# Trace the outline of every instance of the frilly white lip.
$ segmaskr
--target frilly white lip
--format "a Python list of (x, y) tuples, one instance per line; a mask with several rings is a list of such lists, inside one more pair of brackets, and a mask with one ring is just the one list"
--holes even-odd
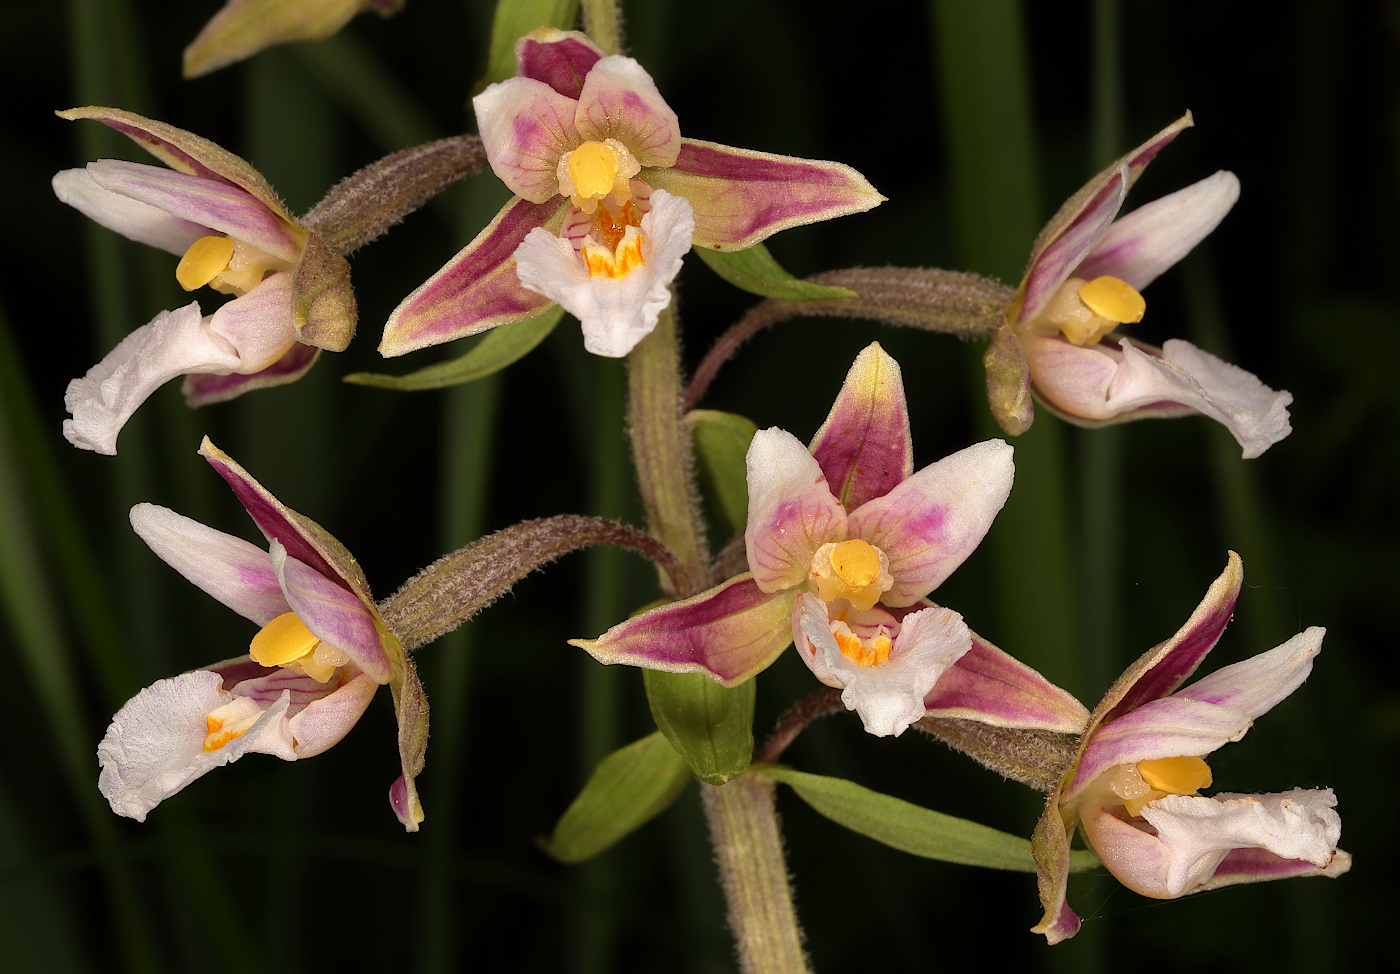
[(650, 199), (651, 210), (640, 219), (643, 264), (621, 278), (592, 277), (570, 241), (540, 228), (533, 228), (513, 254), (521, 286), (555, 301), (580, 320), (587, 351), (606, 357), (623, 357), (654, 329), (662, 311), (670, 304), (670, 284), (679, 272), (684, 254), (690, 250), (695, 223), (690, 202), (659, 189), (652, 191)]

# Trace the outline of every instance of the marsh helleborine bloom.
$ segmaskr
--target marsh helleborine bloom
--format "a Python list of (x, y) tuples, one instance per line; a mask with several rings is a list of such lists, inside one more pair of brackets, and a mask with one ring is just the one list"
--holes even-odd
[(394, 810), (409, 832), (424, 818), (413, 781), (421, 766), (427, 731), (427, 705), (414, 671), (396, 636), (387, 628), (354, 557), (320, 526), (284, 506), (206, 438), (200, 452), (229, 484), (270, 544), (268, 551), (156, 505), (141, 503), (131, 510), (132, 526), (155, 553), (197, 586), (261, 628), (252, 638), (248, 655), (156, 682), (126, 703), (115, 716), (98, 750), (101, 791), (117, 813), (142, 821), (152, 808), (202, 775), (253, 751), (291, 760), (313, 756), (336, 744), (362, 716), (379, 685), (390, 684), (398, 714), (402, 774), (389, 791)]
[(183, 73), (186, 78), (197, 77), (246, 58), (266, 48), (285, 43), (323, 39), (338, 32), (359, 13), (371, 10), (383, 17), (392, 16), (403, 7), (405, 0), (230, 0), (205, 26), (185, 50), (183, 57)]
[(73, 419), (64, 421), (64, 436), (77, 447), (113, 455), (117, 437), (128, 418), (155, 389), (176, 376), (187, 376), (182, 390), (191, 407), (229, 399), (252, 389), (294, 381), (309, 369), (322, 349), (342, 351), (353, 337), (357, 317), (348, 264), (286, 210), (264, 178), (241, 158), (192, 133), (116, 109), (89, 107), (58, 113), (63, 119), (95, 119), (125, 134), (167, 164), (169, 169), (106, 159), (56, 174), (52, 184), (59, 199), (121, 235), (182, 256), (175, 273), (180, 286), (191, 291), (206, 285), (235, 298), (205, 317), (197, 302), (161, 314), (129, 335), (82, 378), (69, 383), (64, 402)]
[(860, 174), (845, 165), (767, 154), (682, 138), (677, 120), (645, 70), (632, 58), (605, 55), (586, 35), (543, 27), (516, 42), (516, 77), (490, 86), (473, 100), (480, 132), (492, 168), (515, 194), (492, 223), (448, 264), (401, 303), (387, 322), (380, 353), (394, 356), (538, 315), (556, 301), (581, 321), (587, 349), (603, 356), (622, 357), (651, 330), (670, 299), (669, 286), (691, 246), (740, 251), (785, 228), (870, 209), (883, 199)]
[(808, 448), (787, 432), (774, 428), (757, 432), (747, 455), (749, 503), (745, 543), (750, 570), (700, 595), (644, 612), (592, 640), (573, 641), (605, 663), (624, 663), (673, 672), (701, 672), (727, 687), (739, 684), (768, 666), (794, 639), (804, 661), (824, 684), (843, 689), (843, 703), (859, 713), (869, 733), (895, 736), (927, 713), (970, 718), (998, 725), (1078, 732), (1086, 716), (1080, 703), (969, 630), (959, 614), (926, 601), (926, 597), (974, 550), (1009, 494), (1013, 473), (1010, 447), (998, 439), (975, 445), (914, 473), (907, 411), (898, 364), (875, 343), (858, 356), (827, 419)]
[(1220, 172), (1117, 218), (1129, 189), (1156, 154), (1193, 122), (1189, 113), (1100, 173), (1063, 205), (1035, 240), (1028, 269), (986, 356), (992, 410), (1005, 430), (1018, 434), (1031, 424), (1030, 389), (1051, 410), (1070, 422), (1090, 426), (1146, 418), (1201, 413), (1224, 424), (1239, 442), (1247, 459), (1259, 455), (1290, 432), (1287, 408), (1292, 395), (1268, 388), (1253, 375), (1175, 338), (1158, 350), (1117, 334), (1119, 327), (1142, 320), (1147, 305), (1140, 291), (1182, 258), (1218, 225), (1239, 198), (1239, 181), (1231, 172)]
[(1179, 690), (1218, 640), (1233, 613), (1244, 575), (1239, 557), (1231, 551), (1228, 566), (1185, 625), (1171, 639), (1148, 651), (1119, 678), (1091, 716), (1070, 769), (1052, 794), (1032, 840), (1045, 916), (1035, 930), (1054, 943), (1075, 935), (1081, 922), (1065, 901), (1070, 839), (1076, 827), (1116, 879), (1140, 894), (1156, 898), (1172, 898), (1222, 886), (1298, 876), (1338, 876), (1350, 869), (1350, 855), (1337, 848), (1341, 827), (1333, 791), (1296, 789), (1276, 795), (1197, 794), (1213, 782), (1205, 757), (1224, 744), (1241, 739), (1255, 720), (1293, 692), (1308, 677), (1325, 630), (1313, 627), (1268, 652), (1225, 667)]

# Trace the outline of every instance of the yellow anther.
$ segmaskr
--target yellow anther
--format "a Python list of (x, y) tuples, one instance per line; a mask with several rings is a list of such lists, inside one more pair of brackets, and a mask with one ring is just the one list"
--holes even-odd
[(1178, 757), (1143, 761), (1138, 763), (1137, 769), (1142, 778), (1152, 789), (1172, 794), (1193, 794), (1202, 788), (1208, 787), (1213, 781), (1212, 773), (1206, 762), (1199, 756)]
[(892, 646), (892, 641), (887, 633), (882, 627), (874, 637), (863, 640), (843, 625), (833, 628), (833, 635), (843, 656), (862, 666), (874, 666), (882, 664), (888, 660)]
[(181, 259), (176, 270), (177, 281), (185, 291), (192, 291), (209, 283), (226, 268), (234, 252), (234, 243), (230, 238), (223, 236), (206, 236), (198, 239), (189, 247)]
[(880, 578), (881, 568), (878, 554), (874, 547), (862, 540), (852, 539), (836, 545), (830, 555), (831, 564), (836, 575), (851, 589), (859, 589), (871, 584)]
[(633, 227), (628, 227), (626, 233), (618, 243), (615, 251), (608, 249), (606, 245), (597, 243), (591, 236), (585, 240), (582, 250), (582, 256), (591, 277), (623, 278), (644, 263), (642, 252), (643, 236)]
[(585, 142), (570, 153), (568, 163), (569, 176), (575, 187), (575, 196), (601, 198), (613, 190), (619, 170), (619, 158), (611, 146), (601, 142)]
[(292, 611), (276, 617), (255, 635), (250, 645), (250, 654), (253, 660), (263, 666), (280, 666), (307, 655), (315, 649), (319, 641)]
[(1129, 284), (1115, 277), (1101, 276), (1085, 284), (1079, 289), (1078, 296), (1095, 315), (1117, 323), (1135, 323), (1141, 321), (1145, 312), (1145, 301), (1141, 294)]

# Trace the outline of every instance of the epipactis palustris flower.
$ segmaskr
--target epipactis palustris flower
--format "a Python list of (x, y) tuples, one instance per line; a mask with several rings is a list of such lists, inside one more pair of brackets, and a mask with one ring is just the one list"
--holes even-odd
[(52, 183), (57, 197), (102, 225), (129, 238), (180, 255), (175, 278), (187, 292), (206, 286), (235, 298), (204, 316), (198, 302), (159, 315), (129, 335), (66, 391), (64, 434), (74, 446), (115, 455), (117, 435), (130, 416), (155, 389), (176, 376), (187, 376), (182, 390), (191, 407), (226, 400), (253, 389), (294, 381), (310, 368), (321, 350), (343, 351), (353, 336), (358, 317), (347, 262), (288, 212), (264, 178), (248, 162), (203, 138), (170, 125), (116, 109), (88, 107), (57, 113), (65, 119), (94, 119), (132, 138), (171, 168), (104, 159), (56, 174)]
[(317, 755), (339, 741), (361, 717), (379, 686), (390, 685), (398, 717), (402, 774), (389, 790), (394, 812), (411, 832), (424, 818), (413, 781), (422, 766), (427, 734), (427, 704), (413, 667), (397, 638), (385, 624), (357, 562), (341, 544), (315, 522), (285, 507), (206, 437), (200, 451), (233, 490), (270, 545), (268, 551), (154, 504), (139, 504), (131, 510), (131, 525), (153, 551), (191, 582), (261, 628), (252, 636), (249, 654), (153, 684), (126, 703), (115, 716), (98, 750), (101, 791), (116, 813), (143, 821), (152, 808), (202, 775), (253, 751), (293, 760)]
[(1291, 432), (1287, 409), (1292, 395), (1268, 388), (1253, 375), (1180, 339), (1168, 340), (1160, 350), (1122, 336), (1119, 329), (1143, 320), (1147, 306), (1141, 290), (1181, 259), (1219, 224), (1239, 198), (1239, 180), (1224, 170), (1118, 218), (1129, 189), (1149, 162), (1193, 120), (1189, 113), (1104, 170), (1067, 201), (1036, 238), (1027, 271), (986, 356), (992, 410), (1003, 427), (1016, 434), (1029, 426), (1032, 417), (1031, 390), (1054, 413), (1075, 424), (1090, 426), (1140, 419), (1201, 413), (1225, 425), (1239, 442), (1246, 458), (1256, 457)]
[(186, 78), (197, 77), (244, 59), (266, 48), (281, 44), (322, 39), (337, 33), (359, 13), (370, 10), (384, 17), (392, 16), (402, 8), (406, 0), (228, 0), (224, 7), (208, 22), (185, 50), (183, 57), (183, 73)]
[(1223, 745), (1242, 738), (1255, 720), (1291, 694), (1308, 677), (1326, 631), (1314, 626), (1272, 650), (1225, 667), (1179, 690), (1218, 641), (1234, 610), (1243, 580), (1242, 561), (1231, 551), (1228, 565), (1186, 624), (1172, 638), (1148, 651), (1122, 675), (1091, 715), (1070, 768), (1052, 794), (1032, 840), (1045, 916), (1035, 930), (1054, 944), (1075, 935), (1081, 923), (1066, 901), (1070, 839), (1077, 827), (1102, 862), (1122, 884), (1149, 898), (1171, 898), (1230, 885), (1299, 876), (1340, 876), (1350, 868), (1351, 856), (1337, 848), (1341, 827), (1331, 789), (1252, 795), (1220, 793), (1208, 797), (1197, 794), (1214, 781), (1205, 757)]
[(489, 87), (473, 100), (482, 139), (493, 170), (516, 195), (478, 237), (399, 305), (387, 322), (380, 352), (390, 357), (538, 315), (555, 302), (580, 319), (587, 349), (602, 356), (621, 357), (654, 328), (659, 314), (670, 302), (669, 287), (691, 245), (729, 252), (748, 248), (781, 229), (871, 209), (883, 199), (857, 171), (841, 164), (775, 155), (683, 138), (676, 117), (645, 70), (632, 58), (606, 54), (583, 34), (542, 27), (516, 42), (516, 76)]
[(701, 672), (727, 687), (741, 683), (768, 666), (793, 641), (818, 680), (843, 690), (842, 699), (875, 735), (897, 735), (926, 714), (969, 718), (1001, 726), (1078, 732), (1087, 713), (1076, 700), (969, 630), (959, 614), (925, 599), (978, 545), (1008, 496), (1013, 478), (1012, 449), (1000, 439), (980, 443), (914, 472), (908, 416), (899, 365), (874, 343), (855, 362), (829, 415), (809, 447), (777, 427), (757, 432), (747, 454), (749, 502), (745, 540), (749, 571), (697, 596), (643, 612), (594, 639), (572, 641), (600, 660), (675, 672)]

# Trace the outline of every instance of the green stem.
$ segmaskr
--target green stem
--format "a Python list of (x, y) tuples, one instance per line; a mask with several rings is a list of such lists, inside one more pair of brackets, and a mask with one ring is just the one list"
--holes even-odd
[(729, 920), (737, 941), (742, 974), (803, 974), (810, 971), (794, 909), (775, 805), (775, 784), (761, 776), (746, 774), (721, 786), (701, 784), (704, 805), (729, 910)]
[(701, 580), (695, 591), (671, 592), (676, 597), (686, 597), (702, 590), (709, 575), (710, 562), (704, 524), (701, 517), (695, 481), (692, 445), (680, 412), (681, 391), (678, 344), (673, 310), (669, 307), (661, 312), (655, 329), (629, 353), (629, 416), (634, 460), (649, 530), (676, 555), (692, 579)]

